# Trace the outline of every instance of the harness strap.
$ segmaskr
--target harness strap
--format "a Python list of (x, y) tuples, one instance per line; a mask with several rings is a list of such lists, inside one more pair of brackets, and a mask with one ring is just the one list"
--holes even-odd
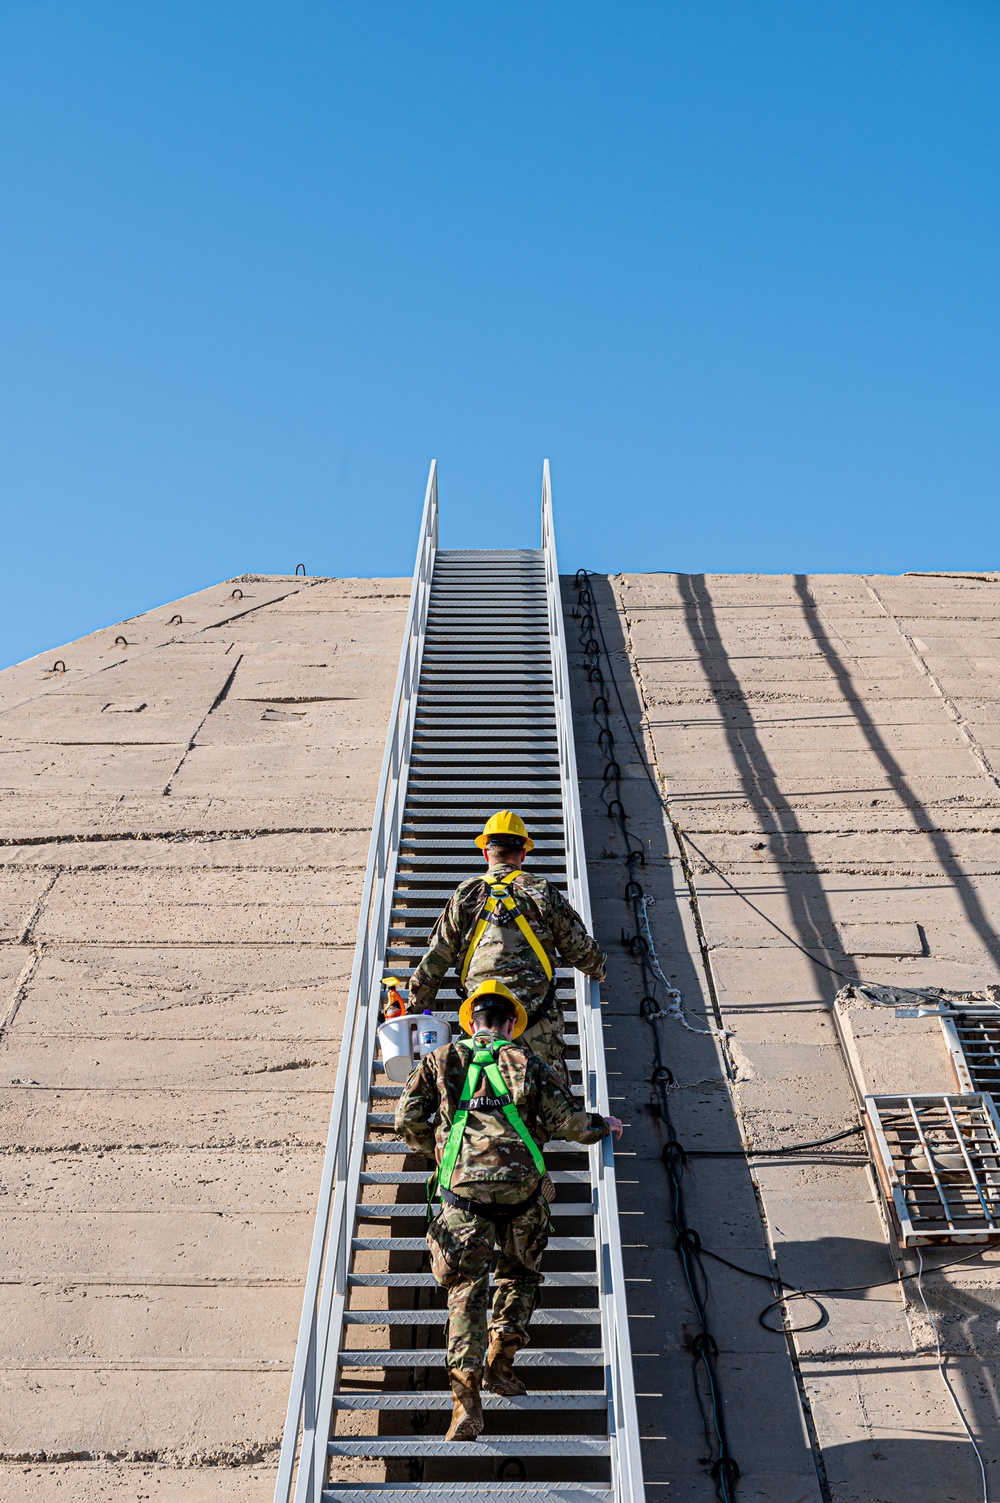
[(546, 1166), (541, 1151), (528, 1131), (512, 1099), (497, 1063), (497, 1054), (504, 1044), (499, 1043), (475, 1051), (470, 1062), (458, 1105), (438, 1168), (428, 1181), (428, 1206), (433, 1196), (435, 1184), (448, 1191), (457, 1162), (468, 1119), (483, 1072), (494, 1092), (496, 1103), (529, 1151), (534, 1165), (540, 1176), (545, 1176)]
[(473, 1111), (480, 1111), (499, 1110), (504, 1106), (512, 1102), (513, 1098), (508, 1093), (500, 1097), (492, 1095), (482, 1095), (474, 1097), (469, 1103), (468, 1110)]
[(528, 1013), (525, 1028), (525, 1033), (549, 1013), (556, 999), (556, 983), (553, 977), (545, 994), (538, 1005)]
[(442, 1189), (440, 1193), (442, 1202), (495, 1223), (503, 1223), (515, 1219), (538, 1203), (541, 1197), (542, 1187), (540, 1182), (531, 1194), (523, 1201), (513, 1204), (503, 1204), (496, 1202), (485, 1202), (464, 1198), (447, 1189)]
[(548, 955), (527, 919), (508, 890), (516, 877), (521, 874), (517, 869), (490, 885), (490, 892), (482, 914), (476, 925), (460, 971), (459, 982), (464, 987), (468, 971), (475, 953), (485, 933), (493, 914), (500, 904), (513, 916), (516, 925), (539, 961), (547, 980), (551, 982), (555, 973)]

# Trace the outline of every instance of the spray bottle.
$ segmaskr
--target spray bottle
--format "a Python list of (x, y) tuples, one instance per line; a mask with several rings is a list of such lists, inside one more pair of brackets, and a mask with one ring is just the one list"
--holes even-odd
[(404, 1016), (407, 1011), (406, 1002), (399, 989), (403, 984), (396, 976), (389, 976), (382, 979), (382, 985), (389, 989), (384, 1008), (384, 1016), (386, 1021)]

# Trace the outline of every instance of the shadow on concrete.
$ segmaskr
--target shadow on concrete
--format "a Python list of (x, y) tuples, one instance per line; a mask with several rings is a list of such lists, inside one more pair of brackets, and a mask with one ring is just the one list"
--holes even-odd
[(845, 701), (903, 806), (910, 811), (916, 829), (929, 837), (936, 855), (959, 897), (969, 923), (995, 957), (1000, 957), (1000, 935), (988, 917), (971, 882), (962, 870), (957, 856), (947, 834), (936, 825), (931, 815), (914, 790), (871, 715), (849, 669), (834, 644), (823, 623), (820, 611), (809, 587), (809, 575), (794, 575), (795, 588), (809, 630), (835, 678)]
[[(649, 866), (635, 871), (646, 891), (656, 885), (656, 927), (665, 953), (669, 951), (671, 979), (686, 997), (703, 995), (704, 983), (697, 954), (690, 951), (672, 879), (657, 886), (655, 867), (666, 860), (663, 806), (646, 773), (651, 773), (644, 750), (640, 751), (630, 738), (616, 694), (610, 690), (611, 717), (616, 740), (614, 753), (624, 771), (622, 799), (627, 811), (629, 831), (645, 843)], [(597, 727), (590, 709), (598, 690), (588, 684), (572, 619), (567, 619), (578, 768), (584, 791), (584, 827), (593, 901), (614, 904), (614, 917), (599, 940), (614, 951), (621, 927), (633, 928), (632, 908), (623, 898), (629, 875), (624, 863), (625, 848), (600, 796), (605, 757), (597, 745)], [(642, 748), (642, 708), (635, 687), (614, 593), (606, 577), (592, 575), (588, 582), (595, 599), (625, 716)], [(575, 603), (575, 591), (567, 585), (563, 596), (568, 607)], [(638, 976), (638, 961), (629, 962)], [(609, 665), (604, 663), (605, 676), (610, 677)], [(600, 873), (600, 882), (594, 883), (594, 872)]]
[[(736, 724), (726, 713), (726, 704), (747, 704), (743, 688), (723, 642), (704, 575), (678, 575), (689, 634), (717, 702), (730, 751), (746, 798), (766, 828), (769, 822), (774, 828), (768, 837), (771, 851), (780, 863), (796, 866), (795, 881), (787, 881), (788, 872), (781, 872), (796, 938), (804, 950), (830, 956), (829, 939), (835, 932), (833, 917), (821, 879), (802, 870), (802, 848), (808, 849), (808, 837), (800, 824), (797, 812), (782, 792), (774, 769), (747, 708), (747, 724)], [(831, 1003), (843, 979), (830, 973), (811, 953), (820, 994)], [(859, 974), (852, 958), (836, 953), (836, 964), (844, 979), (857, 979)]]
[[(975, 1454), (967, 1440), (942, 1438), (933, 1440), (910, 1437), (875, 1437), (868, 1442), (829, 1446), (824, 1453), (831, 1490), (838, 1503), (975, 1503), (983, 1497), (982, 1478)], [(994, 1479), (998, 1471), (997, 1457), (983, 1445), (984, 1437), (976, 1436), (984, 1457), (990, 1498), (996, 1496)], [(905, 1428), (909, 1417), (900, 1415), (900, 1428)]]

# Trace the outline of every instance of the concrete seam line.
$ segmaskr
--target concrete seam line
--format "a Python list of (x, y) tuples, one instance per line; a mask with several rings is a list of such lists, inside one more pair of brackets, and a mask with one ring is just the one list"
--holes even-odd
[[(238, 618), (237, 616), (230, 616), (223, 622), (209, 624), (204, 627), (199, 627), (196, 632), (188, 633), (179, 638), (176, 633), (161, 640), (151, 642), (138, 652), (132, 651), (129, 657), (119, 656), (115, 662), (103, 664), (84, 673), (80, 682), (84, 683), (113, 668), (119, 666), (124, 662), (136, 663), (156, 652), (170, 646), (179, 641), (192, 641), (206, 631), (214, 629)], [(3, 714), (44, 698), (63, 689), (63, 685), (53, 685), (52, 687), (43, 689), (40, 693), (30, 694), (24, 699), (3, 707)], [(276, 604), (292, 595), (301, 592), (295, 588), (270, 600), (239, 614), (248, 615), (257, 610), (264, 610), (270, 605)], [(128, 625), (127, 621), (116, 624), (121, 625)], [(233, 581), (222, 581), (221, 584), (230, 583)], [(108, 632), (114, 628), (108, 627)], [(157, 607), (157, 610), (165, 607)]]
[(188, 755), (194, 747), (199, 733), (215, 709), (226, 698), (244, 654), (240, 653), (237, 657), (230, 673), (200, 722), (192, 734), (187, 747), (180, 760), (168, 779), (163, 791), (163, 796), (170, 796), (172, 783), (180, 771)]
[[(14, 990), (6, 1011), (0, 1023), (0, 1041), (4, 1038), (12, 1025), (31, 980), (38, 966), (44, 947), (42, 942), (37, 941), (32, 944), (30, 953), (16, 979)], [(29, 927), (41, 905), (41, 898), (36, 909), (36, 913), (29, 922)], [(52, 882), (47, 890), (51, 890)]]
[(887, 618), (892, 622), (922, 675), (928, 679), (966, 743), (979, 769), (995, 787), (1000, 788), (1000, 778), (958, 707), (928, 664), (913, 639), (893, 613), (886, 605), (877, 589), (866, 576), (862, 576), (867, 590)]

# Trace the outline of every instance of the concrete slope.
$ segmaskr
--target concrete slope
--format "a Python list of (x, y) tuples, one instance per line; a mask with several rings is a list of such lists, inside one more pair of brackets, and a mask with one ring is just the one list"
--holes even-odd
[(0, 1337), (0, 1497), (20, 1500), (267, 1499), (284, 1411), (378, 773), (410, 581), (246, 577), (225, 582), (0, 673), (0, 1234), (4, 1249), (6, 1317)]
[[(812, 1139), (857, 1121), (851, 1076), (830, 1008), (846, 979), (970, 989), (1000, 982), (1000, 590), (992, 577), (694, 576), (656, 574), (590, 580), (641, 757), (619, 713), (612, 720), (632, 827), (645, 838), (654, 943), (689, 1012), (660, 1024), (676, 1084), (671, 1094), (682, 1140), (698, 1148), (739, 1147), (741, 1133), (759, 1148)], [(892, 1258), (865, 1154), (857, 1138), (802, 1158), (695, 1160), (689, 1171), (691, 1219), (706, 1246), (745, 1267), (767, 1272), (771, 1251), (784, 1278), (800, 1287), (874, 1286), (824, 1298), (827, 1320), (789, 1343), (760, 1329), (756, 1314), (772, 1295), (767, 1284), (709, 1265), (724, 1398), (745, 1499), (929, 1503), (983, 1497), (981, 1470), (937, 1369), (933, 1334), (912, 1281), (893, 1282), (903, 1264)], [(649, 1479), (690, 1500), (715, 1496), (698, 1463), (703, 1428), (691, 1392), (687, 1301), (666, 1222), (661, 1126), (649, 1112), (650, 1027), (637, 1017), (639, 966), (618, 944), (605, 997), (612, 1015), (635, 1166), (631, 1250), (633, 1334)], [(1000, 1253), (923, 1280), (957, 1396), (979, 1441), (989, 1478), (999, 1472)], [(952, 1090), (937, 1022), (910, 1024), (885, 1013), (855, 1029), (854, 1073), (866, 1090)], [(590, 815), (587, 833), (597, 930), (610, 940), (631, 927), (618, 839), (599, 799), (601, 768), (585, 673), (577, 671), (577, 744)], [(662, 774), (678, 837), (665, 822), (646, 769)], [(685, 881), (678, 838), (691, 864), (692, 887)], [(690, 1031), (722, 1024), (726, 1038)], [(816, 1318), (800, 1304), (796, 1324)]]

